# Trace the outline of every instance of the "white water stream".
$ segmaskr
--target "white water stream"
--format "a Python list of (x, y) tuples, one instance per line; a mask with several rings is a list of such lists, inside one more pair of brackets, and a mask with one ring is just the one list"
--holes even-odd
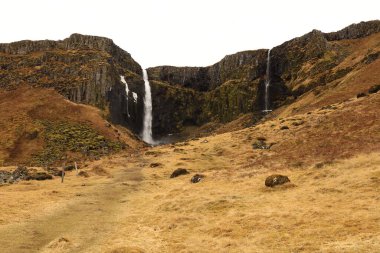
[(146, 143), (154, 145), (153, 144), (155, 143), (152, 136), (152, 105), (151, 90), (150, 83), (149, 83), (147, 71), (143, 68), (143, 75), (145, 91), (144, 102), (144, 114), (143, 125), (142, 138)]

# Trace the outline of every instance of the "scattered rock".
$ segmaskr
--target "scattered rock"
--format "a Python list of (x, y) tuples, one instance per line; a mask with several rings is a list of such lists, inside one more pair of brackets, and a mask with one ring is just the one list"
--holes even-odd
[(0, 184), (5, 184), (10, 182), (12, 177), (12, 173), (11, 173), (7, 171), (0, 171)]
[(265, 141), (267, 140), (263, 137), (258, 137), (256, 142), (253, 144), (252, 145), (253, 149), (270, 149), (271, 145), (267, 145)]
[(191, 178), (190, 182), (191, 180), (191, 183), (197, 183), (201, 181), (204, 177), (204, 175), (200, 174), (196, 174)]
[(71, 171), (75, 169), (75, 166), (73, 165), (67, 165), (69, 166), (65, 166), (64, 169), (66, 171)]
[(179, 176), (181, 175), (185, 175), (190, 173), (185, 169), (183, 168), (179, 168), (174, 171), (173, 172), (170, 177), (170, 178), (174, 178)]
[(377, 93), (380, 89), (380, 85), (375, 85), (371, 87), (368, 91), (369, 94)]
[(290, 182), (289, 178), (286, 176), (276, 174), (274, 175), (268, 176), (265, 181), (265, 185), (268, 187), (273, 187), (277, 185), (281, 185)]
[(208, 143), (208, 140), (204, 139), (206, 140), (201, 141), (201, 143)]
[(151, 163), (150, 166), (150, 168), (154, 168), (162, 166), (162, 164), (160, 163)]
[(365, 93), (359, 93), (358, 95), (357, 93), (357, 98), (359, 98), (367, 96)]
[(285, 130), (289, 129), (289, 127), (285, 125), (286, 126), (281, 126), (280, 130)]
[(35, 130), (31, 132), (26, 134), (26, 137), (31, 140), (33, 140), (37, 138), (39, 133), (37, 130)]
[(12, 172), (12, 176), (14, 180), (28, 180), (29, 176), (29, 173), (27, 167), (23, 166), (19, 166), (17, 169)]
[(184, 149), (179, 148), (175, 148), (174, 147), (173, 152), (179, 153), (183, 153), (184, 151)]
[(59, 169), (55, 167), (49, 167), (46, 169), (48, 173), (53, 175), (56, 176), (61, 176), (62, 174), (62, 170)]
[(80, 171), (78, 174), (78, 176), (79, 176), (83, 177), (88, 178), (89, 176), (88, 172), (84, 171)]
[(301, 121), (296, 121), (291, 124), (294, 126), (299, 126), (305, 123), (304, 122), (303, 120), (299, 120)]
[(52, 175), (48, 174), (45, 172), (39, 172), (32, 174), (26, 179), (29, 180), (36, 180), (40, 181), (45, 180), (49, 180), (53, 179)]

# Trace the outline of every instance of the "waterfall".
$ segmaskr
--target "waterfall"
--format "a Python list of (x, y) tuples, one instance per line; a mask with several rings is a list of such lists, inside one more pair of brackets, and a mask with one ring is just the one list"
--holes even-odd
[(120, 79), (123, 84), (125, 84), (126, 97), (127, 109), (127, 114), (128, 118), (130, 117), (129, 110), (128, 98), (129, 94), (129, 90), (127, 82), (125, 80), (124, 76), (120, 76)]
[(270, 52), (271, 50), (269, 48), (267, 58), (266, 74), (265, 91), (265, 110), (264, 108), (263, 112), (269, 112), (273, 110), (269, 109), (269, 94), (270, 78)]
[(144, 68), (143, 71), (143, 75), (145, 91), (144, 102), (144, 111), (143, 128), (142, 137), (143, 141), (144, 141), (149, 144), (153, 144), (155, 143), (152, 136), (152, 105), (151, 90), (147, 72)]

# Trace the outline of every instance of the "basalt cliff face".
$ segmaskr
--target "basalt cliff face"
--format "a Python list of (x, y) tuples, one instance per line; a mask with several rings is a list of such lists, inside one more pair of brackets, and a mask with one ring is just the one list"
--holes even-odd
[[(225, 123), (233, 121), (243, 115), (251, 114), (251, 124), (263, 117), (265, 84), (268, 77), (272, 80), (269, 89), (269, 108), (274, 109), (292, 104), (297, 104), (308, 94), (314, 94), (313, 102), (322, 98), (323, 93), (345, 88), (346, 92), (340, 95), (342, 99), (371, 85), (377, 84), (378, 79), (375, 74), (372, 79), (363, 80), (359, 83), (352, 84), (354, 78), (376, 67), (378, 63), (380, 34), (380, 20), (351, 25), (337, 32), (326, 33), (316, 30), (275, 47), (270, 52), (269, 77), (266, 72), (268, 49), (241, 52), (227, 56), (214, 65), (205, 67), (184, 67), (160, 66), (147, 69), (152, 91), (153, 115), (153, 136), (158, 137), (175, 132), (179, 132), (189, 125), (199, 126), (210, 122)], [(75, 34), (61, 41), (23, 41), (7, 44), (0, 44), (0, 88), (8, 90), (25, 85), (34, 87), (53, 88), (73, 102), (93, 105), (105, 111), (112, 122), (128, 127), (135, 133), (140, 134), (142, 129), (144, 88), (141, 67), (129, 54), (114, 44), (112, 40), (106, 38)], [(122, 78), (128, 83), (128, 93)], [(319, 105), (329, 104), (327, 100)], [(299, 110), (301, 106), (297, 106), (294, 111)]]
[[(161, 66), (148, 69), (152, 87), (154, 115), (153, 132), (158, 135), (178, 131), (184, 126), (191, 124), (199, 125), (209, 122), (218, 122), (225, 123), (233, 120), (246, 113), (253, 113), (253, 122), (263, 116), (265, 84), (268, 49), (242, 52), (227, 56), (219, 62), (211, 66), (205, 67), (183, 67)], [(322, 86), (330, 84), (338, 86), (348, 74), (355, 74), (369, 64), (377, 60), (379, 55), (378, 36), (380, 29), (380, 21), (370, 21), (352, 25), (337, 32), (326, 33), (316, 30), (297, 38), (293, 39), (273, 48), (270, 53), (270, 62), (269, 71), (271, 82), (269, 89), (270, 99), (270, 108), (274, 109), (284, 105), (292, 103), (299, 97), (311, 91), (319, 93)], [(368, 38), (378, 42), (370, 44), (366, 43)]]
[[(143, 97), (144, 93), (141, 67), (127, 52), (115, 45), (111, 39), (101, 37), (73, 34), (67, 39), (60, 41), (22, 41), (6, 44), (0, 44), (0, 88), (10, 90), (25, 85), (34, 87), (53, 88), (67, 98), (74, 102), (87, 104), (95, 106), (107, 112), (112, 122), (127, 126), (137, 133), (142, 129), (143, 103)], [(130, 91), (127, 95), (125, 85), (120, 81), (123, 75)], [(133, 93), (137, 94), (137, 102), (133, 97)]]

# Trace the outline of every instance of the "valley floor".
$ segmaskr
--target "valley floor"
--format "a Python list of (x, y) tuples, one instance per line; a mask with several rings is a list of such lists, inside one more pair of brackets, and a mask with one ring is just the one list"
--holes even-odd
[[(123, 154), (107, 157), (99, 161), (89, 162), (81, 168), (91, 175), (87, 178), (77, 176), (75, 172), (69, 172), (63, 184), (57, 179), (42, 182), (34, 181), (24, 181), (13, 185), (0, 187), (0, 252), (340, 252), (377, 252), (380, 248), (380, 118), (379, 114), (380, 94), (374, 94), (368, 97), (354, 99), (308, 113), (280, 119), (269, 119), (255, 127), (175, 144), (143, 149), (133, 154)], [(274, 173), (286, 174), (292, 182), (272, 189), (264, 186), (265, 178)], [(191, 173), (175, 178), (169, 178), (175, 168), (187, 168)], [(253, 149), (252, 144), (257, 143), (257, 137), (271, 145), (270, 149)], [(190, 183), (190, 179), (196, 172), (206, 177), (197, 184)]]

